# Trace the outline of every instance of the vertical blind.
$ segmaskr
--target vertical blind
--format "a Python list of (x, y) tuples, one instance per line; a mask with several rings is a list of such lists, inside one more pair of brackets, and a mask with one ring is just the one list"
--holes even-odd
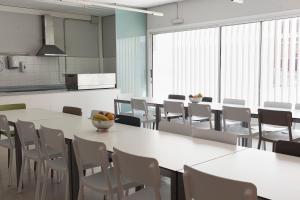
[(210, 96), (216, 99), (218, 98), (218, 78), (215, 77), (218, 76), (219, 62), (219, 28), (212, 28), (208, 29), (204, 29), (180, 32), (162, 34), (154, 35), (153, 44), (153, 96), (158, 98), (167, 97), (168, 94), (179, 94), (188, 95), (201, 93), (206, 96)]
[(164, 98), (171, 93), (188, 95), (200, 92), (207, 96), (212, 96), (216, 102), (220, 94), (220, 99), (227, 98), (232, 98), (245, 99), (248, 105), (263, 105), (264, 101), (272, 101), (298, 103), (300, 102), (300, 61), (299, 57), (300, 51), (300, 17), (291, 18), (261, 22), (204, 29), (172, 33), (167, 33), (154, 35), (153, 40), (153, 96)]
[(290, 18), (287, 19), (268, 21), (262, 23), (262, 55), (261, 78), (261, 102), (268, 101), (299, 102), (300, 100), (300, 72), (298, 68), (300, 63), (299, 57), (300, 47), (299, 43), (300, 33), (300, 18)]
[(242, 99), (246, 99), (248, 105), (257, 105), (259, 100), (259, 68), (260, 64), (259, 60), (260, 56), (260, 23), (250, 23), (252, 24), (247, 24), (222, 27), (221, 44), (221, 99), (228, 98)]

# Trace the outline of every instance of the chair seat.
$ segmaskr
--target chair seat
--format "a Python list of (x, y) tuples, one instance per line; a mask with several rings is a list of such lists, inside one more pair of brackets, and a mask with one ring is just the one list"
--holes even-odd
[[(265, 132), (277, 132), (285, 131), (289, 130), (285, 127), (278, 126), (266, 125), (266, 124), (262, 126), (262, 130)], [(259, 126), (252, 126), (253, 129), (255, 129), (259, 130)]]
[[(279, 131), (277, 132), (265, 132), (263, 135), (264, 138), (275, 141), (283, 140), (285, 141), (289, 141), (289, 136), (288, 132), (285, 132)], [(299, 141), (300, 139), (300, 132), (298, 131), (292, 131), (293, 142), (294, 141)]]
[(196, 116), (192, 116), (192, 121), (197, 121), (204, 122), (202, 121), (207, 121), (210, 119), (207, 117), (202, 117)]
[(0, 146), (8, 149), (14, 148), (15, 144), (15, 142), (14, 138), (11, 138), (12, 145), (12, 147), (10, 142), (9, 139), (4, 139), (0, 140)]
[(210, 125), (209, 121), (192, 121), (192, 124), (191, 125), (198, 128), (203, 129), (210, 129)]
[(133, 116), (139, 118), (142, 123), (152, 123), (156, 121), (156, 118), (152, 115), (149, 114), (147, 117), (143, 114), (142, 115), (136, 114)]
[[(99, 191), (103, 191), (105, 192), (109, 190), (108, 187), (106, 179), (104, 173), (100, 173), (102, 172), (88, 176), (84, 176), (81, 180), (84, 184), (86, 186), (92, 189)], [(118, 187), (117, 180), (114, 174), (113, 168), (110, 168), (109, 171), (112, 188), (112, 189), (115, 194), (118, 190)], [(124, 189), (128, 189), (137, 186), (138, 184), (130, 182), (129, 180), (122, 180), (123, 185)]]
[[(229, 132), (238, 136), (239, 137), (251, 137), (249, 133), (249, 128), (247, 128), (239, 126), (231, 126), (233, 127), (228, 127), (226, 130), (226, 132)], [(259, 133), (259, 131), (254, 128), (251, 128), (252, 136), (253, 138), (253, 136), (257, 136)]]
[[(145, 188), (141, 190), (132, 194), (125, 199), (129, 200), (154, 200), (155, 198), (154, 190), (150, 188)], [(161, 181), (160, 193), (161, 195), (161, 200), (170, 200), (171, 198), (170, 188), (170, 184), (167, 183), (163, 181)]]
[(32, 149), (24, 151), (24, 156), (33, 160), (39, 160), (40, 158), (40, 152), (36, 149)]
[(46, 163), (49, 168), (59, 171), (64, 171), (68, 170), (68, 166), (64, 158), (56, 158), (58, 159), (51, 160), (47, 160)]

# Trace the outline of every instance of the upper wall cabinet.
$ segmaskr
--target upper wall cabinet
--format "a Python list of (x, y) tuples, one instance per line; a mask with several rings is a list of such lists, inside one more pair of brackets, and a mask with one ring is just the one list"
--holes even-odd
[(98, 39), (98, 24), (94, 24), (88, 21), (83, 21), (67, 19), (65, 22), (65, 29), (66, 47), (66, 51), (68, 56), (73, 57), (84, 57), (99, 58)]

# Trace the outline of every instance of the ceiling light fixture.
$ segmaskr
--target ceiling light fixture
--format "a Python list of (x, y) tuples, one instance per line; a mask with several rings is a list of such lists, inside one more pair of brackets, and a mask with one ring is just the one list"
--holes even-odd
[(152, 11), (151, 11), (140, 9), (114, 4), (101, 3), (96, 1), (88, 0), (37, 0), (40, 2), (55, 3), (53, 4), (72, 6), (86, 8), (91, 8), (91, 9), (96, 7), (109, 8), (113, 9), (124, 10), (134, 12), (142, 13), (157, 16), (164, 16), (164, 14), (160, 12)]
[(242, 4), (244, 3), (244, 0), (231, 0), (232, 2)]

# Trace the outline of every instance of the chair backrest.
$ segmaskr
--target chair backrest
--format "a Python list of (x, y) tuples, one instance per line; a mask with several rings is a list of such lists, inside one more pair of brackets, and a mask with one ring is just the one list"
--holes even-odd
[(53, 152), (56, 152), (61, 155), (61, 157), (65, 158), (67, 162), (67, 155), (65, 141), (64, 135), (62, 131), (60, 130), (52, 129), (41, 126), (39, 130), (39, 134), (41, 143), (41, 149), (47, 159), (51, 159), (51, 156)]
[(185, 95), (170, 94), (169, 94), (168, 97), (168, 99), (181, 100), (186, 100), (186, 99)]
[(296, 110), (300, 110), (300, 103), (296, 103), (298, 104), (295, 104), (295, 108)]
[(164, 101), (164, 110), (166, 118), (168, 115), (168, 113), (177, 114), (181, 114), (185, 120), (185, 113), (184, 104), (183, 102), (169, 101)]
[(300, 157), (300, 143), (296, 142), (288, 141), (276, 141), (274, 149), (276, 153), (279, 153), (284, 154), (292, 156)]
[(264, 107), (275, 108), (288, 109), (292, 109), (292, 103), (286, 102), (277, 102), (267, 101), (265, 102), (264, 103)]
[(131, 102), (131, 106), (133, 114), (134, 115), (135, 115), (135, 111), (141, 111), (146, 115), (148, 115), (148, 109), (146, 100), (142, 99), (133, 99), (132, 97)]
[(16, 122), (16, 126), (17, 132), (18, 133), (23, 150), (26, 150), (26, 147), (30, 145), (35, 145), (35, 148), (40, 149), (39, 140), (36, 129), (33, 123), (31, 122), (23, 121), (19, 120)]
[(0, 111), (13, 110), (27, 109), (26, 108), (26, 104), (22, 103), (18, 104), (6, 104), (0, 105)]
[(229, 144), (236, 145), (237, 143), (237, 136), (234, 134), (230, 134), (232, 133), (218, 131), (212, 130), (202, 129), (195, 127), (193, 127), (192, 130), (192, 136), (198, 138), (206, 140), (216, 141), (217, 142)]
[(126, 153), (114, 148), (114, 152), (112, 156), (115, 168), (120, 194), (125, 194), (120, 191), (124, 191), (122, 184), (123, 177), (137, 183), (142, 184), (149, 188), (153, 189), (155, 196), (155, 200), (161, 200), (160, 193), (160, 171), (158, 163), (156, 159), (137, 156)]
[(257, 200), (257, 190), (255, 185), (251, 183), (244, 182), (227, 179), (207, 174), (196, 170), (188, 166), (184, 166), (184, 175), (183, 173), (185, 195), (187, 200), (200, 199), (207, 199), (215, 200), (219, 199), (234, 200)]
[(225, 121), (228, 120), (244, 122), (248, 123), (250, 126), (251, 118), (251, 110), (248, 108), (239, 107), (235, 107), (223, 106), (222, 112), (223, 114), (223, 118)]
[(195, 116), (202, 117), (206, 117), (210, 119), (211, 117), (211, 106), (209, 105), (203, 104), (189, 103), (188, 106), (188, 111), (189, 117)]
[(202, 102), (213, 102), (213, 98), (211, 97), (203, 97), (202, 100)]
[(234, 99), (228, 98), (224, 98), (223, 100), (223, 104), (227, 104), (240, 105), (245, 105), (245, 100), (241, 99)]
[(262, 126), (264, 124), (279, 126), (283, 126), (288, 128), (289, 136), (290, 140), (292, 140), (292, 128), (291, 130), (292, 124), (292, 113), (289, 111), (279, 111), (264, 109), (258, 109), (258, 114), (259, 128), (260, 136), (263, 137), (263, 133)]
[(141, 126), (141, 122), (139, 118), (131, 116), (123, 115), (118, 115), (116, 118), (115, 122), (118, 123), (132, 126), (139, 127)]
[(182, 135), (191, 136), (192, 134), (192, 129), (190, 125), (184, 124), (173, 122), (172, 121), (170, 122), (166, 120), (161, 120), (159, 124), (159, 130), (162, 131), (169, 132)]
[(71, 114), (73, 115), (82, 116), (82, 112), (81, 108), (74, 107), (64, 106), (63, 109), (63, 113)]
[[(118, 101), (117, 106), (118, 113), (121, 113), (123, 109), (130, 111), (131, 107), (130, 109), (131, 106), (129, 104), (121, 103), (120, 104)], [(130, 99), (134, 96), (132, 94), (128, 93), (120, 93), (122, 94), (118, 94), (117, 99), (122, 100), (132, 100)]]
[(7, 118), (5, 115), (0, 115), (0, 135), (3, 134), (7, 137), (9, 142), (12, 148), (13, 145), (13, 142), (11, 137), (9, 125)]

